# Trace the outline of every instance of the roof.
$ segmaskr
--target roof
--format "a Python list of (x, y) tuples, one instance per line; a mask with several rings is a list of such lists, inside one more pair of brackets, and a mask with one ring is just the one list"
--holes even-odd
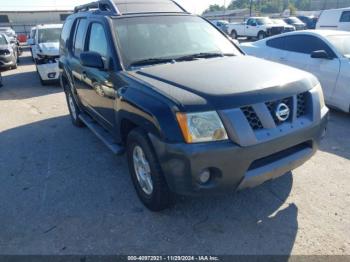
[(108, 11), (113, 13), (117, 15), (131, 14), (148, 13), (187, 13), (185, 9), (172, 0), (99, 0), (101, 1), (94, 2), (76, 7), (75, 9), (75, 13), (80, 12), (88, 11), (93, 9), (97, 9), (101, 11)]
[(300, 31), (310, 34), (319, 35), (325, 37), (325, 36), (338, 35), (343, 35), (345, 34), (350, 35), (350, 32), (346, 31), (334, 30), (303, 30), (305, 31)]
[(202, 15), (206, 17), (219, 16), (228, 16), (238, 14), (239, 14), (250, 11), (248, 10), (250, 9), (234, 9), (236, 10), (231, 10), (217, 11), (207, 12)]
[(61, 28), (64, 26), (61, 24), (39, 24), (41, 25), (37, 25), (35, 28), (39, 29), (52, 28)]

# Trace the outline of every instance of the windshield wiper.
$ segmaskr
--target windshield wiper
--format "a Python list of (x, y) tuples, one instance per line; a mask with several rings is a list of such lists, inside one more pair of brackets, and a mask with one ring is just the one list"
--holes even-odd
[(145, 59), (132, 62), (130, 65), (131, 66), (136, 66), (149, 65), (165, 63), (174, 62), (174, 59), (166, 58), (148, 58), (150, 59)]
[(174, 60), (179, 61), (188, 61), (201, 58), (212, 58), (219, 57), (230, 56), (234, 56), (234, 54), (215, 53), (196, 53), (198, 54), (193, 54), (179, 57)]

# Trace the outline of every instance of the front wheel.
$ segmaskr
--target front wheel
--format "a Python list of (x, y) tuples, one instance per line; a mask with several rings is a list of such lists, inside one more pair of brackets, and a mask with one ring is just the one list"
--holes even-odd
[(261, 31), (262, 32), (259, 32), (257, 37), (259, 41), (260, 40), (261, 40), (265, 38), (266, 37), (266, 33)]
[(127, 157), (129, 169), (135, 189), (142, 203), (149, 209), (156, 212), (170, 207), (173, 202), (174, 197), (167, 184), (152, 146), (145, 132), (141, 129), (135, 129), (128, 134), (127, 145)]
[(230, 35), (232, 37), (230, 38), (237, 39), (237, 32), (234, 30), (233, 30)]

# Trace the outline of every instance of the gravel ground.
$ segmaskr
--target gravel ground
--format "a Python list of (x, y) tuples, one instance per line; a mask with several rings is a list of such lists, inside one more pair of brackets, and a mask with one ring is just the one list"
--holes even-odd
[(350, 116), (332, 110), (328, 134), (316, 156), (306, 164), (289, 175), (267, 183), (257, 188), (221, 196), (197, 198), (179, 198), (174, 208), (161, 213), (152, 213), (145, 209), (137, 198), (132, 185), (124, 157), (116, 157), (87, 129), (74, 128), (70, 121), (64, 95), (58, 86), (41, 86), (28, 52), (26, 52), (18, 69), (4, 72), (4, 87), (0, 89), (0, 254), (206, 254), (328, 254), (350, 254)]

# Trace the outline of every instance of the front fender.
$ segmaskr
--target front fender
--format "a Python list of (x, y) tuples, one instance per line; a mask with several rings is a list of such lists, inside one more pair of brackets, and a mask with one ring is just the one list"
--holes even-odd
[(153, 94), (152, 91), (147, 89), (147, 87), (135, 87), (134, 86), (125, 88), (125, 91), (122, 96), (118, 98), (116, 118), (118, 130), (116, 130), (118, 135), (117, 137), (122, 143), (122, 122), (126, 119), (135, 125), (142, 128), (149, 133), (154, 135), (163, 141), (171, 143), (174, 142), (182, 142), (183, 138), (175, 117), (175, 109), (170, 102), (165, 99), (158, 93)]

